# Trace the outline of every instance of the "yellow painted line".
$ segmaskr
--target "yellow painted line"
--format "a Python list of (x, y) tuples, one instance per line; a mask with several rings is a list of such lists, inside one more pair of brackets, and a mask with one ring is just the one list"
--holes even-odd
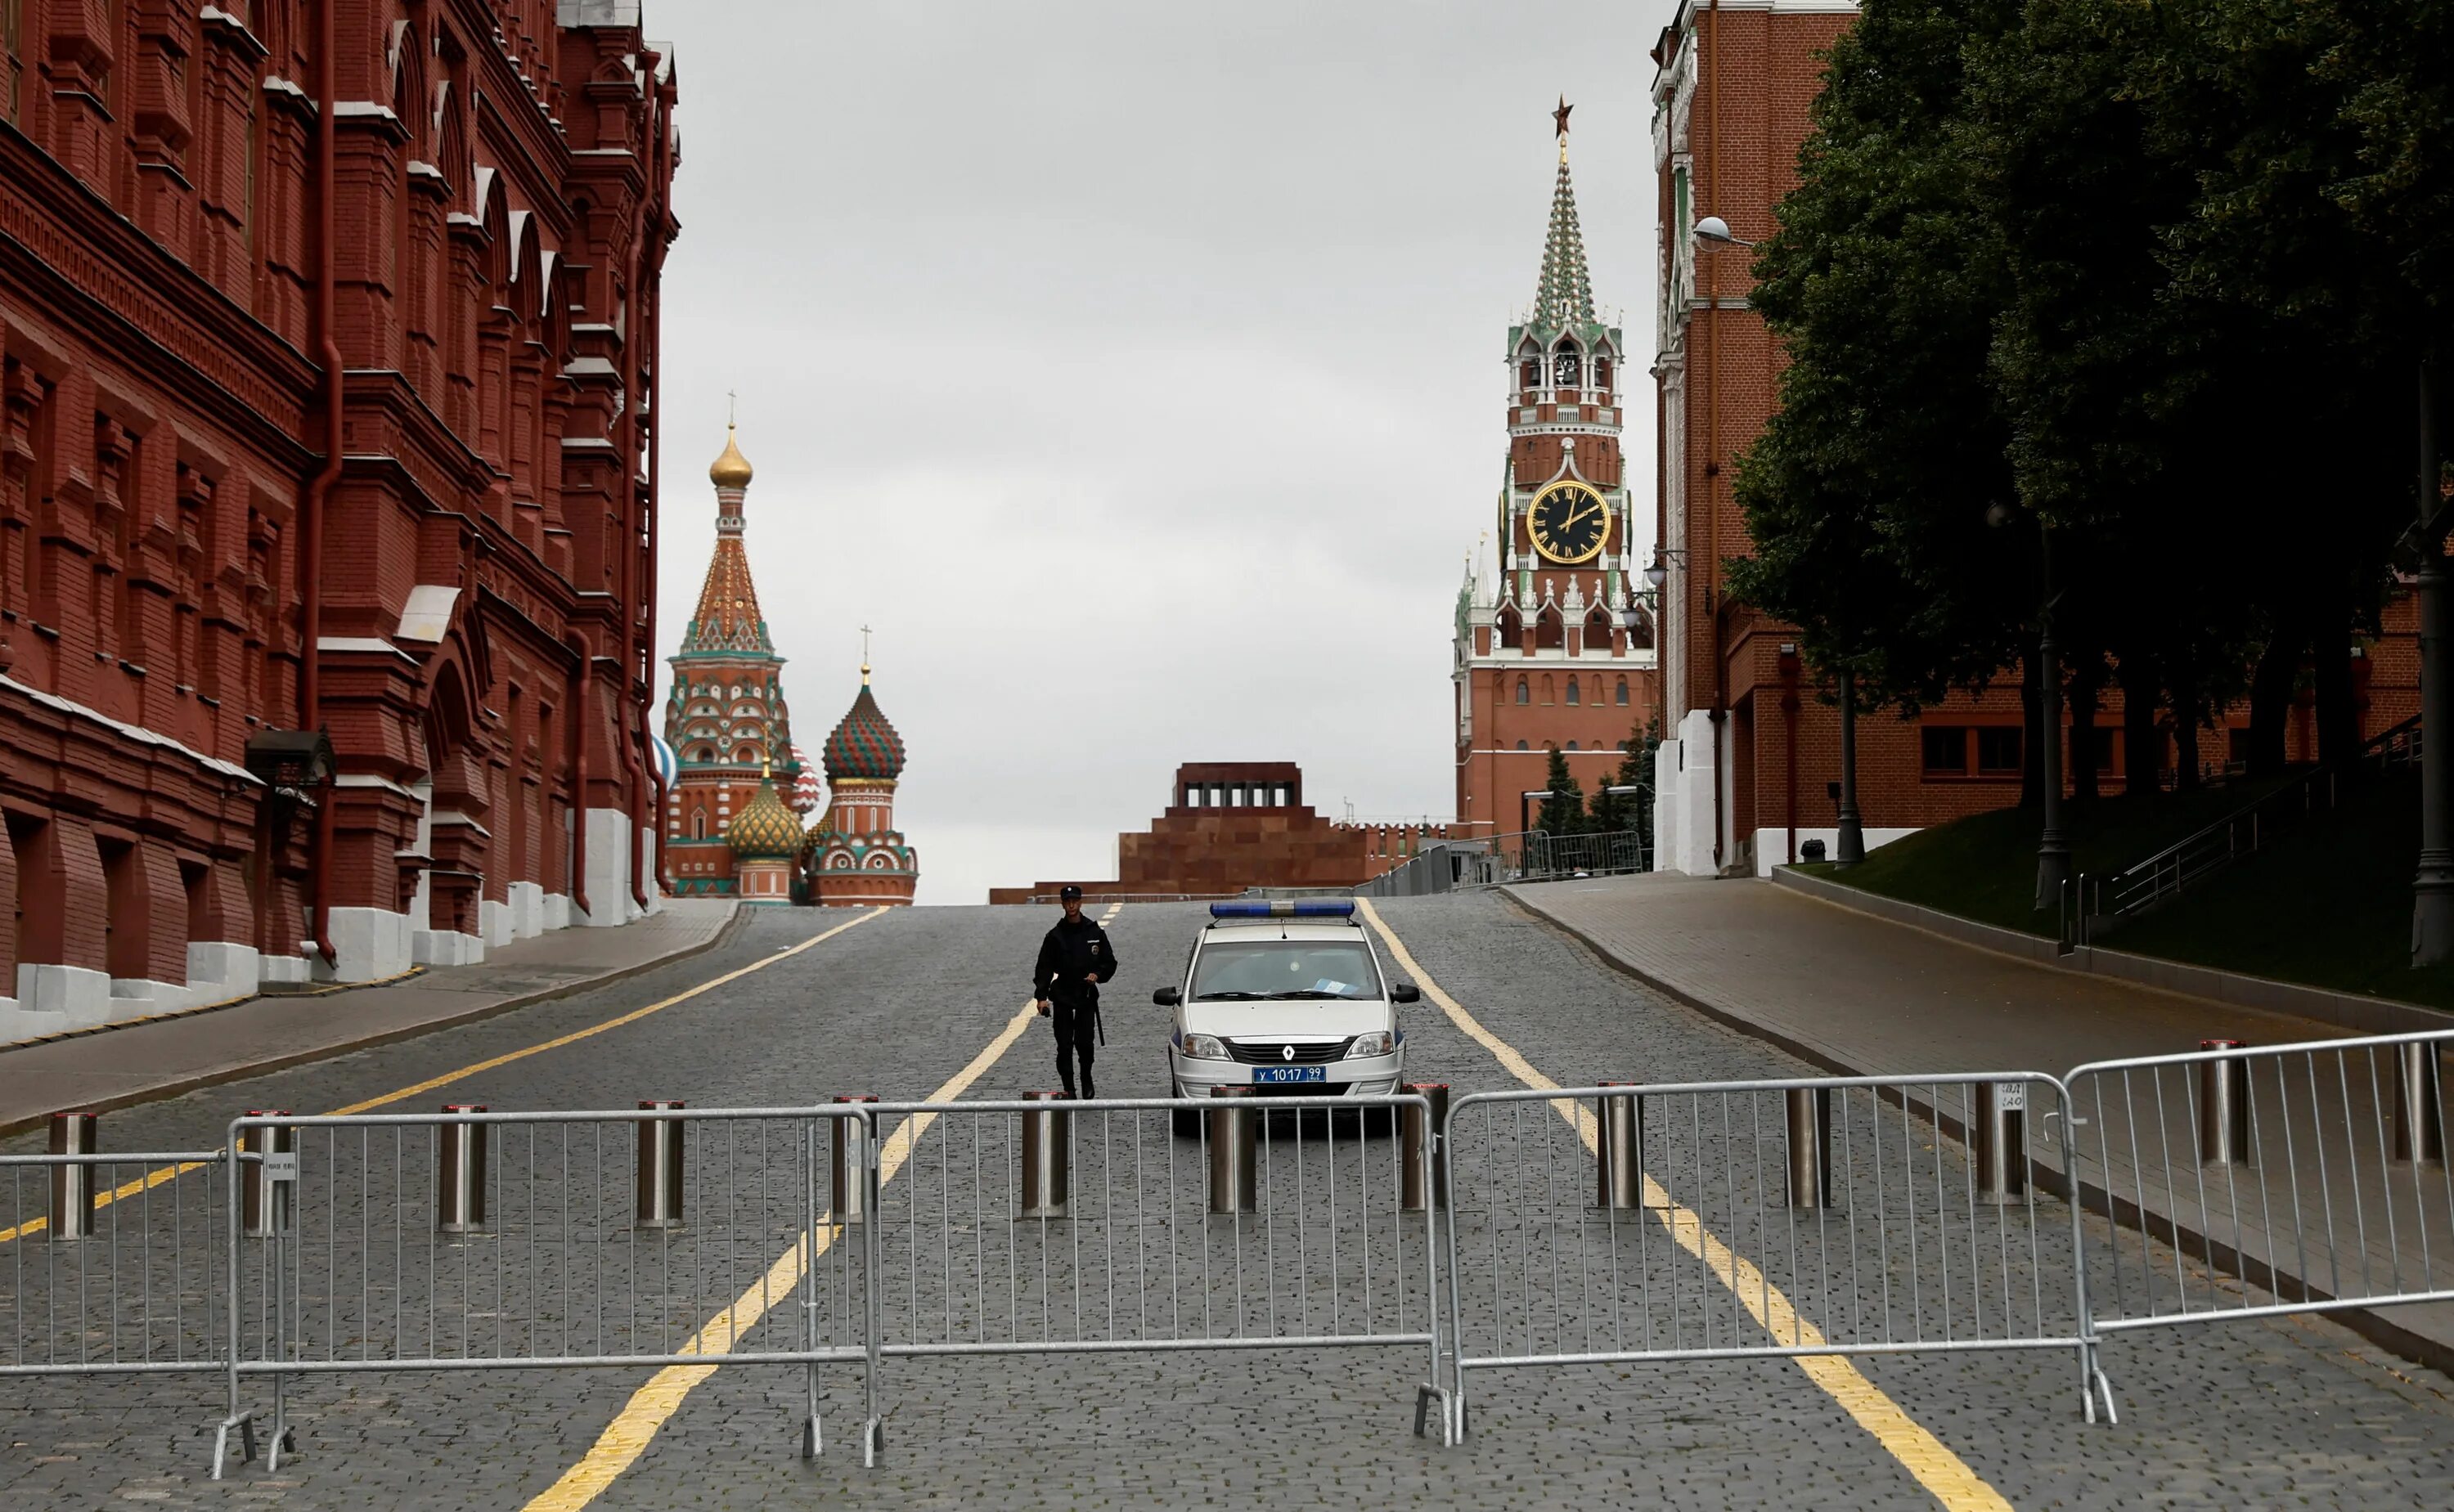
[[(331, 1110), (326, 1116), (348, 1116), (390, 1105), (520, 1060), (574, 1044), (640, 1020), (790, 958), (889, 911), (882, 905), (755, 962), (706, 981), (665, 999), (573, 1032), (459, 1068), (380, 1096)], [(205, 1163), (190, 1162), (157, 1168), (94, 1198), (96, 1207), (131, 1198), (201, 1167)], [(47, 1228), (48, 1217), (36, 1218), (0, 1230), (0, 1244), (38, 1233)]]
[[(1931, 1494), (1951, 1512), (2009, 1512), (2010, 1502), (1872, 1383), (1850, 1358), (1827, 1355), (1793, 1357), (1793, 1363), (1832, 1398)], [(1643, 1176), (1642, 1200), (1678, 1244), (1706, 1263), (1772, 1337), (1803, 1348), (1822, 1345), (1827, 1340), (1755, 1265), (1732, 1250), (1704, 1225), (1699, 1214), (1675, 1203), (1647, 1172)], [(1556, 1089), (1561, 1084), (1537, 1070), (1519, 1052), (1487, 1029), (1430, 977), (1365, 897), (1356, 901), (1398, 965), (1460, 1030), (1486, 1049), (1517, 1079), (1535, 1089)], [(1548, 1104), (1574, 1127), (1588, 1151), (1599, 1150), (1599, 1130), (1593, 1110), (1563, 1097)]]
[[(601, 1494), (642, 1454), (661, 1427), (679, 1410), (690, 1392), (718, 1368), (712, 1365), (666, 1365), (632, 1397), (581, 1460), (526, 1505), (525, 1512), (578, 1512)], [(696, 1355), (725, 1354), (766, 1313), (773, 1299), (790, 1294), (810, 1263), (830, 1247), (832, 1231), (820, 1231), (813, 1244), (797, 1242), (784, 1252), (765, 1275), (674, 1352)], [(958, 1100), (1028, 1029), (1038, 1017), (1036, 1001), (1029, 1001), (970, 1063), (923, 1101), (935, 1103)], [(937, 1114), (922, 1112), (907, 1120), (880, 1148), (880, 1185), (895, 1179)], [(1113, 905), (1099, 923), (1112, 923), (1122, 904)]]

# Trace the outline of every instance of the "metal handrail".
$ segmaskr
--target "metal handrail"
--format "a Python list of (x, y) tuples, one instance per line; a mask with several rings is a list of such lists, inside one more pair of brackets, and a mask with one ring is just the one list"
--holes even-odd
[(2231, 863), (2263, 849), (2287, 825), (2275, 823), (2281, 815), (2316, 808), (2323, 783), (2323, 806), (2332, 807), (2337, 800), (2337, 780), (2344, 769), (2364, 766), (2374, 758), (2384, 770), (2417, 760), (2422, 737), (2417, 715), (2373, 736), (2348, 762), (2311, 768), (2286, 784), (2235, 809), (2159, 851), (2115, 873), (2109, 881), (2114, 901), (2108, 921), (2135, 917)]

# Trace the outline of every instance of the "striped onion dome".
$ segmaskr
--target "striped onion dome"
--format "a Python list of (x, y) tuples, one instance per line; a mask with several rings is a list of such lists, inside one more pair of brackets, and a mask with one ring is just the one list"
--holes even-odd
[(905, 747), (899, 735), (880, 710), (868, 685), (864, 667), (864, 682), (853, 706), (828, 738), (823, 748), (823, 767), (830, 783), (851, 780), (896, 780), (905, 762)]
[(778, 795), (771, 778), (763, 778), (759, 790), (730, 825), (726, 838), (735, 856), (744, 858), (790, 859), (801, 849), (802, 835), (799, 824)]

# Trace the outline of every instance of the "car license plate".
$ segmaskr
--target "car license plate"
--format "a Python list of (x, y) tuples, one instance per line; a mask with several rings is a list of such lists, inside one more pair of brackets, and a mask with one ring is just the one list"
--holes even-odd
[(1255, 1067), (1252, 1078), (1256, 1084), (1325, 1083), (1325, 1067), (1318, 1065), (1297, 1065), (1298, 1066)]

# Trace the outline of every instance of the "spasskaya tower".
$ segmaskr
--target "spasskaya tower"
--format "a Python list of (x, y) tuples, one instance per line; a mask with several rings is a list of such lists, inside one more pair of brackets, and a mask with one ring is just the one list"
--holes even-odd
[(1597, 315), (1570, 170), (1567, 103), (1553, 112), (1559, 155), (1534, 303), (1505, 342), (1507, 460), (1495, 508), (1496, 562), (1489, 538), (1472, 558), (1457, 603), (1454, 628), (1457, 811), (1465, 834), (1489, 836), (1524, 827), (1525, 793), (1545, 786), (1549, 748), (1558, 746), (1587, 795), (1610, 783), (1625, 742), (1657, 706), (1651, 613), (1639, 602), (1631, 504), (1620, 451), (1624, 333)]

